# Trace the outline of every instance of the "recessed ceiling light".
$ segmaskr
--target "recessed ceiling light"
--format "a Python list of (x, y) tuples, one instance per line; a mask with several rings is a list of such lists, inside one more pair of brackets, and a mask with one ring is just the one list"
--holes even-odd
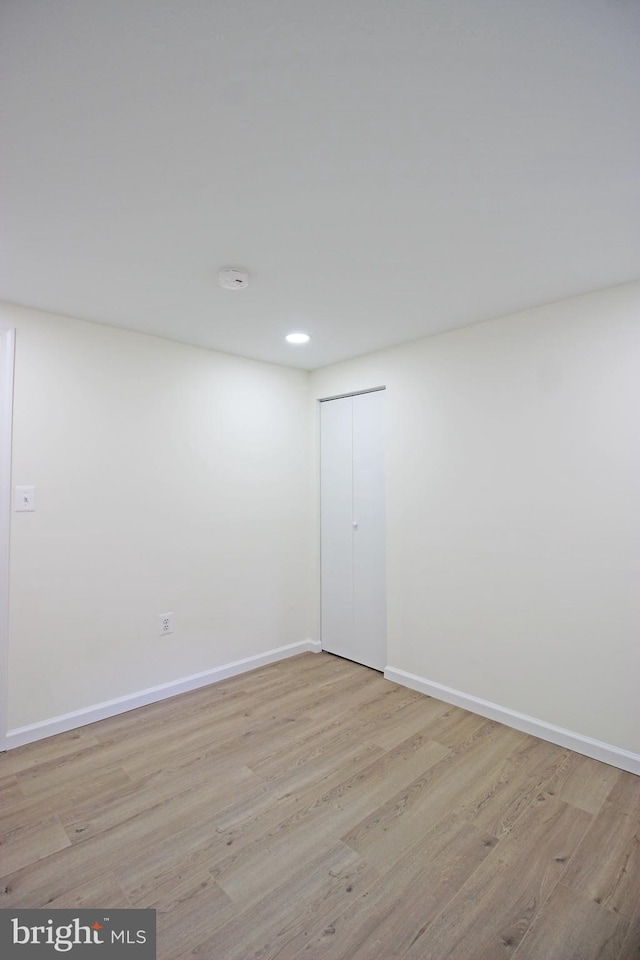
[(300, 332), (293, 332), (286, 335), (285, 338), (286, 341), (292, 344), (302, 344), (307, 343), (310, 339), (310, 335), (306, 333)]

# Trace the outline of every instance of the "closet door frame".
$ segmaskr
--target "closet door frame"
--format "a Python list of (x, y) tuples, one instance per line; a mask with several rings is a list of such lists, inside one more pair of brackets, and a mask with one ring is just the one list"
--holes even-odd
[[(384, 408), (365, 405), (367, 395), (385, 392), (385, 386), (368, 389), (319, 399), (320, 449), (320, 615), (322, 646), (327, 651), (381, 671), (386, 667), (386, 572), (385, 543)], [(331, 407), (331, 401), (352, 400), (351, 405)]]

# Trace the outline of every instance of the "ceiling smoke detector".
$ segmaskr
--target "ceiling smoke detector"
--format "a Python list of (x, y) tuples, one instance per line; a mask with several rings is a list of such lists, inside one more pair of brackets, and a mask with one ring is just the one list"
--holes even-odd
[(238, 290), (246, 288), (249, 284), (249, 274), (247, 270), (243, 268), (233, 267), (224, 267), (219, 270), (218, 277), (220, 286), (229, 290)]

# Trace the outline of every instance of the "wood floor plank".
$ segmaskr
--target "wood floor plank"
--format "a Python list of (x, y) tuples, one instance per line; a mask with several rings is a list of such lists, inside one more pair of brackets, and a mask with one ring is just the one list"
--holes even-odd
[(69, 754), (76, 754), (93, 748), (99, 743), (89, 726), (78, 730), (74, 730), (24, 746), (16, 748), (0, 755), (0, 778), (35, 768), (41, 769), (46, 764), (60, 760)]
[(638, 901), (632, 916), (619, 954), (616, 960), (640, 960), (640, 895)]
[(573, 766), (558, 792), (558, 796), (564, 801), (594, 814), (599, 812), (612, 789), (624, 775), (623, 771), (587, 757), (577, 757)]
[(382, 713), (372, 712), (367, 719), (363, 717), (356, 721), (354, 728), (354, 733), (363, 739), (379, 746), (385, 750), (389, 750), (406, 740), (407, 736), (413, 732), (417, 733), (427, 728), (432, 720), (440, 716), (446, 708), (446, 704), (430, 698), (424, 698), (420, 700), (414, 700), (404, 703), (399, 709)]
[[(212, 869), (217, 865), (232, 864), (242, 857), (244, 848), (260, 849), (262, 841), (275, 828), (315, 801), (321, 788), (319, 784), (308, 785), (298, 793), (280, 789), (280, 784), (265, 782), (249, 795), (236, 797), (223, 808), (210, 817), (207, 823), (195, 822), (163, 839), (162, 847), (127, 866), (121, 882), (135, 905), (144, 906), (170, 889), (176, 872), (207, 866)], [(351, 757), (349, 767), (344, 767), (338, 762), (330, 775), (322, 778), (321, 789), (330, 790), (360, 769), (370, 765), (371, 761), (380, 754), (379, 748), (363, 746), (357, 758)]]
[(209, 757), (233, 758), (246, 765), (248, 759), (256, 756), (270, 743), (282, 736), (287, 738), (295, 725), (298, 732), (313, 724), (308, 718), (277, 717), (267, 720), (255, 720), (240, 714), (220, 721), (213, 714), (200, 730), (193, 731), (189, 736), (163, 744), (148, 750), (141, 744), (138, 753), (130, 751), (120, 762), (121, 767), (134, 779), (142, 779), (160, 772), (168, 765), (175, 767), (189, 753), (199, 755), (204, 749)]
[(5, 832), (0, 837), (0, 861), (3, 874), (10, 874), (26, 865), (45, 858), (52, 854), (61, 850), (70, 845), (68, 837), (57, 816), (53, 815), (42, 821), (31, 823), (25, 826)]
[(1, 823), (3, 814), (10, 810), (14, 810), (25, 802), (25, 795), (21, 790), (15, 775), (11, 775), (3, 778), (0, 782), (0, 833), (2, 829)]
[(466, 797), (460, 801), (459, 812), (465, 818), (498, 838), (505, 836), (528, 807), (559, 770), (565, 768), (570, 760), (568, 752), (556, 746), (532, 737), (527, 737), (510, 752), (500, 758), (493, 768), (471, 785)]
[(78, 753), (69, 753), (59, 759), (49, 760), (42, 764), (17, 773), (16, 777), (21, 790), (26, 797), (31, 798), (46, 796), (50, 798), (59, 792), (65, 793), (70, 783), (77, 787), (84, 782), (94, 782), (97, 772), (103, 777), (109, 777), (123, 773), (118, 759), (108, 762), (99, 746), (84, 749)]
[(620, 776), (613, 787), (608, 796), (607, 800), (610, 805), (625, 814), (640, 821), (640, 777), (627, 772), (619, 771)]
[[(89, 909), (102, 908), (106, 905), (110, 909), (130, 909), (132, 905), (120, 887), (112, 873), (101, 873), (100, 875), (93, 877), (87, 882), (66, 890), (60, 897), (50, 899), (47, 903), (41, 905), (51, 909)], [(74, 878), (70, 878), (72, 883)]]
[(77, 780), (72, 777), (66, 782), (59, 782), (55, 787), (27, 797), (21, 791), (0, 807), (0, 834), (45, 818), (54, 810), (61, 816), (84, 802), (95, 803), (95, 797), (102, 799), (117, 796), (123, 791), (129, 791), (132, 786), (131, 780), (122, 770), (114, 769), (104, 776), (97, 770), (94, 776)]
[(559, 882), (541, 909), (530, 929), (513, 955), (514, 960), (548, 960), (554, 956), (564, 960), (618, 960), (624, 941), (626, 930), (614, 915), (605, 909), (594, 905), (587, 898)]
[(162, 945), (157, 957), (161, 960), (170, 960), (184, 952), (185, 943), (190, 942), (196, 944), (210, 935), (212, 930), (233, 917), (236, 911), (230, 900), (207, 871), (194, 871), (183, 877), (177, 876), (172, 890), (151, 904), (150, 908), (156, 910), (157, 941)]
[[(371, 742), (372, 735), (380, 737), (386, 734), (386, 730), (393, 717), (413, 704), (418, 695), (413, 691), (398, 686), (386, 680), (374, 671), (366, 670), (372, 676), (359, 703), (352, 699), (352, 693), (343, 698), (336, 698), (311, 708), (308, 715), (315, 720), (330, 719), (334, 722), (340, 724), (346, 719), (354, 734)], [(405, 736), (400, 735), (399, 740), (405, 739), (409, 731), (405, 731)], [(425, 723), (429, 719), (425, 714)], [(381, 745), (386, 748), (384, 741)]]
[(262, 960), (298, 956), (296, 942), (309, 936), (307, 932), (329, 924), (331, 915), (350, 901), (363, 894), (377, 879), (375, 871), (345, 845), (338, 843), (325, 849), (271, 890), (254, 906), (239, 911), (233, 920), (223, 925), (206, 939), (182, 955), (180, 959), (195, 957), (204, 959), (245, 960), (249, 957), (258, 957)]
[(479, 721), (471, 737), (449, 751), (437, 764), (425, 769), (420, 776), (395, 793), (342, 836), (343, 840), (381, 869), (387, 868), (412, 846), (421, 832), (427, 832), (448, 815), (453, 805), (459, 807), (467, 801), (475, 786), (492, 775), (497, 764), (509, 753), (525, 740), (526, 735), (516, 731), (502, 731), (490, 721), (485, 724)]
[[(222, 808), (232, 802), (237, 793), (237, 783), (225, 781), (193, 790), (179, 797), (172, 797), (118, 823), (110, 829), (100, 831), (61, 851), (55, 859), (48, 857), (32, 866), (30, 870), (7, 874), (11, 893), (5, 906), (12, 906), (23, 897), (28, 897), (31, 905), (33, 898), (40, 896), (47, 901), (52, 887), (56, 898), (67, 888), (60, 889), (60, 872), (87, 882), (103, 871), (111, 871), (118, 877), (129, 871), (133, 872), (141, 861), (146, 864), (158, 848), (166, 858), (169, 849), (178, 845), (187, 833), (192, 835), (192, 844), (201, 845), (207, 842), (209, 820), (217, 802)], [(128, 891), (125, 885), (121, 884), (127, 895)]]
[(374, 958), (400, 957), (421, 934), (424, 927), (436, 918), (453, 897), (460, 886), (470, 877), (490, 852), (497, 839), (454, 817), (449, 817), (421, 839), (390, 869), (352, 901), (341, 904), (328, 923), (315, 930), (308, 930), (289, 945), (292, 950), (292, 956), (326, 960), (370, 960)]
[[(309, 707), (305, 712), (311, 719), (321, 721), (333, 720), (338, 721), (345, 716), (351, 717), (354, 710), (377, 702), (381, 696), (387, 693), (388, 689), (392, 685), (377, 672), (372, 670), (366, 670), (359, 676), (352, 674), (345, 675), (344, 679), (348, 681), (344, 689), (344, 697), (327, 700)], [(332, 687), (334, 682), (329, 676), (325, 681)]]
[(343, 772), (351, 767), (353, 771), (383, 755), (383, 751), (377, 746), (369, 745), (342, 731), (334, 731), (333, 739), (323, 737), (322, 741), (307, 742), (302, 750), (296, 751), (293, 743), (290, 762), (280, 764), (278, 769), (271, 768), (271, 776), (265, 776), (265, 771), (260, 769), (259, 764), (250, 763), (252, 771), (257, 769), (258, 774), (281, 793), (298, 793), (308, 787), (322, 790), (336, 773), (338, 765)]
[[(261, 780), (246, 767), (239, 767), (228, 765), (215, 769), (208, 767), (198, 767), (187, 781), (175, 779), (146, 785), (129, 784), (127, 788), (119, 791), (118, 796), (98, 797), (84, 803), (80, 808), (76, 807), (61, 814), (60, 818), (72, 843), (82, 842), (90, 837), (141, 816), (147, 820), (149, 829), (154, 829), (148, 822), (150, 813), (159, 813), (162, 823), (171, 818), (173, 810), (179, 809), (181, 819), (193, 813), (193, 808), (197, 803), (206, 808), (207, 818), (216, 808), (216, 804), (224, 804), (226, 798), (247, 793), (260, 786)], [(219, 780), (224, 782), (224, 789), (211, 789), (211, 783)]]
[[(329, 701), (326, 709), (319, 710), (316, 704), (304, 713), (314, 721), (301, 729), (297, 724), (286, 740), (275, 740), (269, 744), (264, 744), (259, 752), (255, 751), (247, 761), (253, 771), (266, 778), (282, 776), (283, 770), (299, 762), (299, 758), (310, 756), (314, 751), (320, 752), (331, 748), (332, 744), (354, 743), (372, 745), (372, 740), (368, 733), (372, 719), (384, 709), (380, 696), (382, 691), (387, 692), (389, 684), (373, 671), (365, 670), (366, 684), (359, 681), (356, 685), (351, 678), (351, 688), (340, 692), (338, 700)], [(400, 736), (400, 741), (405, 739), (411, 731), (404, 727), (404, 736)], [(378, 683), (369, 681), (368, 674), (378, 678)], [(425, 726), (427, 715), (419, 726)], [(404, 706), (409, 706), (412, 701), (407, 701)], [(402, 723), (407, 716), (402, 713)]]
[(334, 749), (349, 751), (353, 749), (365, 751), (372, 756), (382, 754), (382, 749), (365, 742), (354, 730), (352, 725), (331, 719), (320, 721), (302, 731), (296, 729), (291, 732), (291, 737), (285, 740), (280, 739), (265, 745), (261, 751), (255, 753), (248, 761), (251, 770), (266, 781), (285, 777), (295, 767), (306, 764), (327, 754), (331, 755)]
[(447, 749), (420, 736), (411, 738), (395, 750), (385, 754), (370, 765), (314, 799), (311, 803), (282, 821), (260, 840), (259, 848), (246, 848), (239, 854), (235, 852), (214, 867), (214, 874), (225, 891), (237, 902), (248, 902), (257, 898), (264, 884), (277, 876), (279, 871), (322, 848), (336, 831), (358, 820), (362, 813), (379, 802), (383, 802), (402, 780), (413, 780), (418, 772), (426, 769), (438, 762)]
[(640, 885), (640, 825), (635, 817), (624, 813), (607, 801), (591, 824), (580, 847), (572, 859), (564, 879), (566, 885), (583, 894), (596, 904), (600, 904), (628, 919), (632, 917), (636, 907)]
[(589, 815), (558, 800), (542, 798), (539, 802), (528, 807), (510, 833), (496, 844), (489, 855), (461, 888), (438, 918), (428, 925), (403, 956), (407, 960), (440, 960), (444, 957), (471, 957), (475, 960), (492, 960), (504, 954), (505, 946), (512, 952), (522, 939), (540, 909), (564, 874), (567, 862), (584, 836), (589, 822)]
[(494, 721), (478, 717), (478, 716), (455, 706), (445, 705), (446, 709), (429, 726), (431, 738), (440, 743), (451, 748), (482, 738), (493, 732), (494, 733), (500, 730), (500, 725)]

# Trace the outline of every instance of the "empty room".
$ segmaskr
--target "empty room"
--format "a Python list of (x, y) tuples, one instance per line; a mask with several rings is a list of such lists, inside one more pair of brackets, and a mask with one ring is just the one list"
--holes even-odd
[(0, 949), (5, 957), (90, 953), (95, 944), (145, 960), (638, 960), (640, 953), (640, 4), (633, 0), (233, 0), (4, 0), (0, 5), (0, 197)]

